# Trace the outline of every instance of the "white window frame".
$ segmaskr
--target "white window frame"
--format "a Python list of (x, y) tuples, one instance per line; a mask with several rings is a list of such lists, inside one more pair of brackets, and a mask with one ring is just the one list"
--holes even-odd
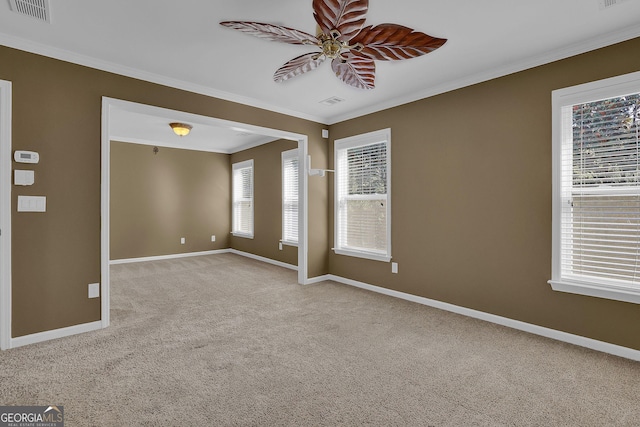
[[(248, 238), (252, 239), (254, 236), (255, 216), (254, 197), (254, 178), (255, 172), (253, 159), (252, 159), (232, 164), (232, 235), (238, 237)], [(248, 231), (239, 230), (236, 221), (236, 204), (240, 201), (236, 199), (235, 185), (237, 174), (244, 169), (251, 169), (251, 196), (249, 199), (251, 206), (251, 230), (247, 232)]]
[(640, 287), (636, 287), (606, 279), (589, 280), (577, 279), (568, 272), (563, 271), (561, 262), (562, 248), (562, 204), (569, 201), (562, 199), (562, 161), (564, 141), (571, 137), (571, 129), (567, 130), (563, 123), (562, 116), (563, 108), (595, 101), (618, 97), (640, 92), (640, 71), (625, 75), (553, 91), (552, 96), (553, 166), (553, 201), (552, 224), (552, 278), (548, 282), (554, 291), (558, 291), (604, 298), (640, 304)]
[[(334, 186), (334, 247), (333, 249), (336, 254), (387, 262), (391, 261), (391, 143), (391, 129), (387, 128), (368, 133), (335, 140), (334, 145), (334, 163), (335, 167)], [(345, 171), (340, 169), (339, 160), (339, 152), (349, 149), (378, 143), (382, 142), (386, 144), (387, 193), (386, 196), (386, 247), (385, 251), (368, 250), (361, 248), (356, 248), (340, 246), (341, 237), (340, 235), (341, 225), (340, 200), (341, 196), (339, 183)], [(362, 195), (357, 197), (367, 198), (367, 195)]]
[[(287, 204), (294, 203), (295, 205), (296, 219), (298, 222), (299, 202), (299, 173), (300, 169), (298, 149), (294, 149), (281, 152), (282, 162), (282, 233), (281, 244), (298, 247), (297, 228), (296, 226), (296, 239), (292, 239), (285, 235), (285, 230), (291, 227), (286, 222), (286, 218), (285, 213), (287, 208)], [(298, 161), (298, 174), (292, 177), (293, 182), (287, 182), (285, 179), (285, 168), (286, 162), (293, 160)], [(287, 186), (293, 184), (294, 184), (298, 190), (296, 193), (296, 198), (293, 200), (286, 200)]]

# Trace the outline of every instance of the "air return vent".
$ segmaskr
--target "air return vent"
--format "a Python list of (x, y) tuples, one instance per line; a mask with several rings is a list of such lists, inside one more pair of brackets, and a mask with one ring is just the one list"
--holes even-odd
[(334, 96), (319, 102), (322, 104), (331, 106), (344, 101), (345, 100), (338, 97)]
[(12, 11), (46, 22), (50, 23), (51, 21), (49, 0), (9, 0)]
[(599, 6), (600, 10), (606, 9), (620, 4), (628, 0), (599, 0)]

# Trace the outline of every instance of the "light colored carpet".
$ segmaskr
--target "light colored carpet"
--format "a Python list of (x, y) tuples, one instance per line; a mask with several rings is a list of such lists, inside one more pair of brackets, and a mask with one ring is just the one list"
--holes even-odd
[(295, 272), (231, 254), (112, 266), (112, 326), (106, 329), (0, 353), (0, 405), (64, 405), (67, 426), (281, 426), (325, 426), (348, 425), (401, 426), (640, 426), (640, 363), (622, 359), (431, 308), (330, 282), (305, 287), (297, 285)]

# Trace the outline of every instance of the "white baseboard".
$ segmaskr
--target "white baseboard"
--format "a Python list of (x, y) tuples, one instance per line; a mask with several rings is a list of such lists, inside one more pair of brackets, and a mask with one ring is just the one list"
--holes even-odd
[[(524, 322), (447, 303), (373, 285), (334, 275), (329, 274), (308, 279), (306, 284), (314, 284), (329, 280), (370, 291), (459, 314), (545, 337), (640, 362), (640, 351), (621, 346)], [(29, 335), (16, 338), (11, 338), (9, 348), (13, 348), (82, 333), (101, 329), (103, 326), (101, 321), (88, 323)], [(223, 250), (200, 252), (157, 257), (149, 257), (124, 260), (114, 260), (109, 264), (119, 264), (129, 262), (136, 262), (206, 255), (222, 253), (232, 253), (293, 270), (298, 270), (296, 266), (256, 255), (232, 249), (223, 249)]]
[(515, 329), (583, 347), (633, 360), (640, 361), (640, 351), (633, 349), (564, 332), (475, 310), (401, 292), (364, 283), (334, 275), (327, 275), (325, 280), (329, 280), (390, 296), (459, 314), (497, 324)]
[(228, 249), (228, 252), (267, 263), (296, 271), (298, 270), (298, 266), (282, 262), (268, 258), (253, 254), (241, 251), (234, 249)]
[(110, 260), (109, 263), (111, 265), (142, 262), (153, 261), (166, 260), (189, 257), (220, 254), (225, 253), (231, 253), (286, 268), (297, 271), (298, 267), (294, 265), (282, 262), (257, 255), (233, 249), (223, 249), (219, 250), (196, 252), (166, 255), (114, 260)]
[(96, 321), (94, 322), (88, 323), (52, 330), (28, 335), (10, 339), (10, 348), (14, 348), (46, 341), (65, 337), (78, 334), (102, 329), (102, 321)]
[(126, 259), (110, 260), (109, 263), (111, 265), (131, 263), (151, 261), (165, 260), (181, 258), (199, 256), (219, 254), (223, 253), (227, 253), (231, 251), (230, 249), (223, 249), (219, 250), (212, 250), (208, 251), (194, 252), (175, 254), (158, 256), (154, 256), (135, 258)]
[(318, 283), (329, 280), (334, 280), (330, 277), (335, 277), (337, 276), (326, 275), (322, 275), (324, 276), (319, 276), (312, 278), (307, 279), (305, 285), (317, 284)]

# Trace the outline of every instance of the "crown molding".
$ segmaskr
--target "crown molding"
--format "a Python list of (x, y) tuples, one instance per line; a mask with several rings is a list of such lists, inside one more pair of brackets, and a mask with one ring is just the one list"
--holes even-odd
[(407, 96), (392, 98), (381, 103), (373, 104), (364, 108), (354, 110), (347, 113), (329, 117), (327, 125), (331, 125), (405, 104), (494, 79), (567, 58), (598, 49), (629, 40), (640, 36), (640, 24), (638, 24), (583, 41), (503, 66), (494, 68), (486, 71), (440, 85), (426, 88), (420, 91), (413, 92)]
[(252, 98), (243, 96), (129, 67), (53, 47), (5, 34), (0, 32), (0, 45), (96, 69), (208, 96), (233, 102), (327, 125), (334, 124), (444, 93), (536, 67), (635, 38), (640, 36), (640, 23), (595, 37), (529, 58), (450, 82), (416, 91), (406, 96), (393, 98), (342, 114), (326, 117), (321, 117), (283, 108)]
[(227, 92), (169, 77), (122, 65), (35, 42), (0, 32), (0, 45), (87, 67), (149, 82), (203, 95), (209, 96), (298, 118), (322, 124), (326, 124), (325, 118), (279, 107), (253, 98)]

